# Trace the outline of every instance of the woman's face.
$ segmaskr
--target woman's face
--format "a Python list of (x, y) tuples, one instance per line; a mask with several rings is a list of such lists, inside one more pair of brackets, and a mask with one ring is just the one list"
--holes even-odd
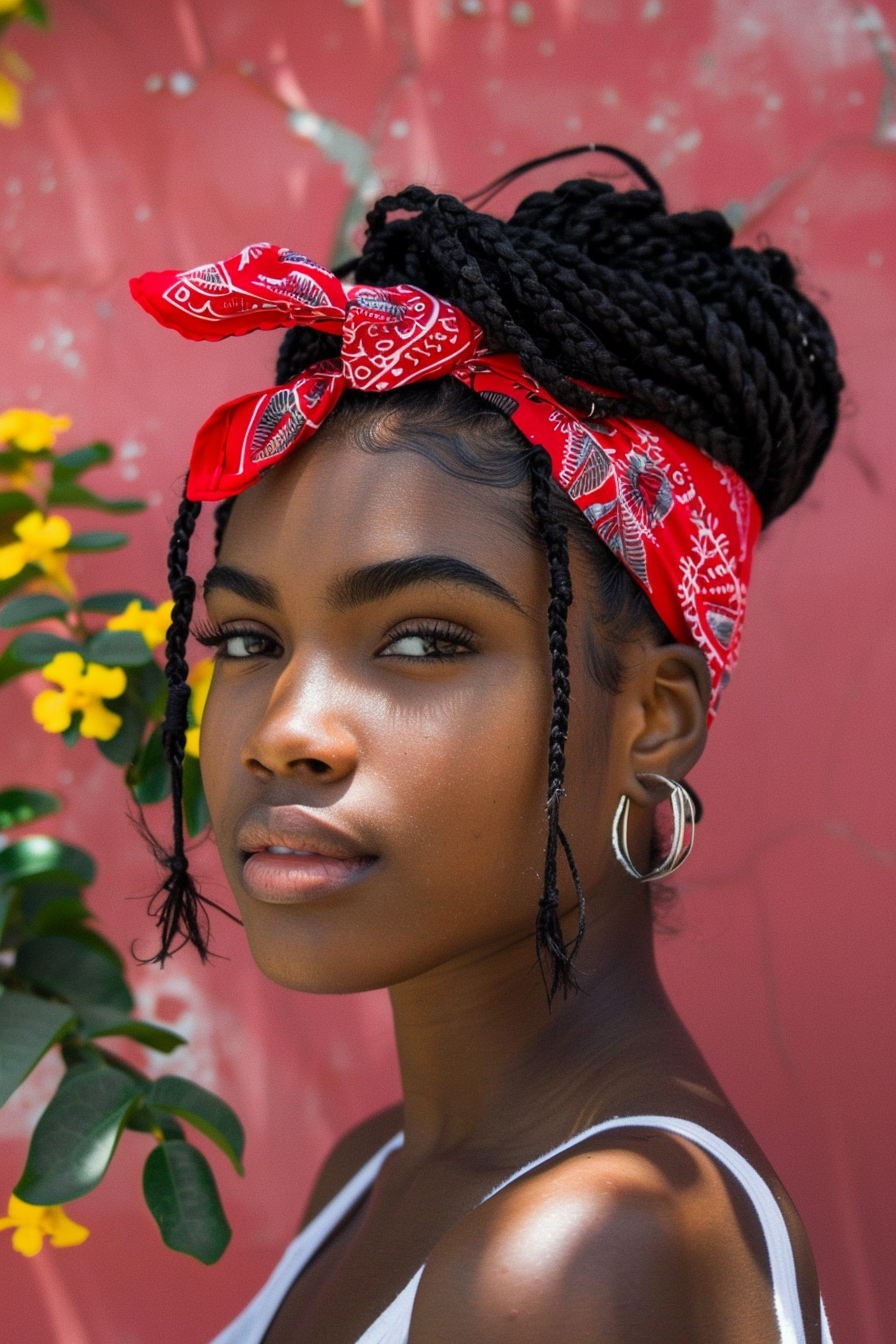
[[(210, 621), (222, 640), (202, 727), (201, 764), (216, 840), (257, 963), (270, 978), (292, 987), (323, 992), (355, 991), (399, 983), (449, 963), (517, 944), (534, 963), (533, 933), (543, 865), (548, 730), (552, 702), (547, 633), (548, 571), (542, 545), (526, 535), (527, 486), (515, 491), (458, 481), (413, 452), (365, 453), (337, 423), (237, 500), (206, 595)], [(573, 700), (563, 820), (587, 890), (595, 890), (608, 867), (611, 814), (620, 790), (606, 767), (614, 702), (595, 685), (584, 663), (585, 581), (573, 555), (573, 581), (580, 594), (569, 633)]]

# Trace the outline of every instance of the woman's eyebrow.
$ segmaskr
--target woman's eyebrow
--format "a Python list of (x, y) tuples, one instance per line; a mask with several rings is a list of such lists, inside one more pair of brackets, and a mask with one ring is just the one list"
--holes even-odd
[(267, 581), (238, 568), (225, 565), (215, 565), (209, 572), (204, 581), (203, 593), (206, 598), (211, 591), (218, 589), (229, 591), (254, 604), (276, 610), (280, 608), (279, 597), (276, 587)]
[(368, 603), (382, 600), (405, 588), (422, 583), (446, 583), (474, 588), (521, 611), (522, 607), (509, 591), (498, 581), (481, 569), (455, 557), (436, 555), (418, 555), (376, 563), (347, 572), (332, 584), (329, 591), (330, 604), (339, 612)]

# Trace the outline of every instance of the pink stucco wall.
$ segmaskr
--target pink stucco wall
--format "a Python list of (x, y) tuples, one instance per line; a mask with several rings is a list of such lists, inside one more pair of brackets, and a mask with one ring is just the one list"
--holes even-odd
[[(149, 324), (127, 299), (126, 277), (145, 269), (195, 263), (266, 237), (330, 258), (358, 193), (417, 180), (467, 193), (518, 160), (586, 139), (610, 140), (638, 153), (664, 178), (673, 207), (716, 206), (795, 254), (837, 329), (850, 389), (840, 440), (810, 497), (762, 541), (741, 664), (696, 779), (708, 810), (661, 955), (668, 987), (724, 1083), (789, 1185), (813, 1236), (835, 1336), (852, 1344), (886, 1344), (896, 1312), (896, 1169), (893, 1025), (896, 1006), (896, 842), (893, 835), (894, 457), (891, 446), (896, 335), (896, 84), (894, 7), (822, 0), (168, 0), (143, 6), (119, 0), (51, 0), (52, 33), (17, 32), (14, 43), (36, 70), (21, 129), (0, 132), (0, 406), (29, 403), (74, 417), (71, 444), (108, 436), (123, 450), (104, 487), (151, 499), (115, 577), (163, 597), (163, 544), (194, 427), (216, 403), (268, 381), (277, 335), (213, 346), (189, 346)], [(209, 1270), (164, 1250), (139, 1194), (142, 1140), (127, 1134), (107, 1181), (73, 1210), (93, 1231), (85, 1247), (23, 1260), (0, 1241), (3, 1338), (29, 1344), (203, 1344), (258, 1286), (294, 1227), (316, 1166), (337, 1134), (399, 1091), (385, 997), (319, 1001), (273, 988), (254, 969), (237, 931), (221, 927), (217, 946), (228, 957), (205, 970), (185, 955), (165, 971), (134, 969), (144, 1008), (192, 1037), (178, 1068), (225, 1093), (248, 1123), (247, 1177), (241, 1182), (215, 1160), (236, 1235), (223, 1261)], [(138, 896), (150, 887), (153, 871), (126, 819), (119, 776), (84, 742), (71, 752), (28, 722), (29, 687), (17, 683), (0, 696), (4, 744), (1, 781), (52, 786), (69, 799), (56, 829), (99, 854), (101, 918), (122, 947), (149, 932)], [(52, 1082), (44, 1071), (0, 1115), (0, 1192), (19, 1174), (29, 1123)], [(85, 578), (105, 563), (85, 557), (74, 565)], [(213, 854), (201, 861), (221, 890)]]

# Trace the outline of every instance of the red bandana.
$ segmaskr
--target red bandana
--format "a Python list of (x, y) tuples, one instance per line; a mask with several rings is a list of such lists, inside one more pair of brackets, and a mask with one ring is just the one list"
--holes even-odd
[(249, 394), (218, 408), (197, 433), (186, 490), (192, 500), (220, 500), (240, 493), (317, 430), (348, 387), (376, 393), (451, 374), (509, 417), (528, 441), (548, 450), (555, 478), (646, 593), (655, 610), (677, 640), (698, 645), (706, 657), (712, 680), (711, 718), (737, 657), (754, 543), (761, 525), (760, 510), (742, 478), (656, 422), (614, 418), (586, 422), (564, 407), (524, 371), (516, 355), (486, 352), (481, 329), (454, 306), (414, 287), (345, 287), (331, 272), (289, 249), (256, 243), (230, 259), (182, 272), (148, 273), (130, 282), (132, 295), (155, 319), (193, 340), (216, 340), (253, 331), (301, 325), (342, 336), (341, 358), (316, 364), (289, 384)]

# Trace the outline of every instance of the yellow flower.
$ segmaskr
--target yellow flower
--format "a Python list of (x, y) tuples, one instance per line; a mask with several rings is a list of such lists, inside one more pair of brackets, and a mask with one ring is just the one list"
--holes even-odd
[(23, 0), (0, 0), (0, 13), (11, 13), (16, 11), (22, 7)]
[(189, 707), (194, 726), (187, 730), (185, 752), (189, 755), (199, 758), (200, 729), (214, 669), (214, 659), (205, 659), (194, 665), (188, 677), (188, 682), (192, 689)]
[(22, 517), (14, 526), (13, 531), (21, 540), (0, 547), (0, 579), (8, 579), (21, 572), (28, 563), (36, 564), (48, 575), (65, 583), (70, 582), (65, 571), (66, 558), (57, 553), (67, 545), (71, 537), (71, 526), (65, 518), (53, 515), (46, 517), (37, 509)]
[(12, 408), (0, 414), (0, 442), (13, 444), (23, 451), (34, 452), (54, 447), (56, 436), (70, 428), (71, 420), (65, 416), (51, 416), (42, 411), (22, 408)]
[(11, 1193), (8, 1205), (8, 1216), (0, 1219), (0, 1230), (13, 1227), (12, 1245), (15, 1250), (27, 1257), (32, 1257), (42, 1249), (44, 1237), (49, 1237), (51, 1245), (58, 1247), (78, 1246), (89, 1236), (89, 1230), (70, 1219), (61, 1206), (44, 1206), (28, 1204)]
[(18, 85), (0, 72), (0, 125), (15, 127), (21, 123), (21, 92)]
[(136, 631), (142, 633), (149, 648), (154, 649), (165, 640), (174, 605), (172, 601), (164, 602), (153, 610), (144, 610), (137, 599), (130, 602), (124, 612), (108, 621), (107, 628), (113, 631)]
[(51, 733), (63, 733), (69, 728), (74, 713), (81, 712), (80, 735), (105, 741), (114, 737), (122, 723), (121, 716), (108, 709), (102, 701), (119, 697), (126, 689), (126, 674), (121, 667), (107, 667), (94, 663), (86, 664), (80, 654), (73, 651), (60, 652), (42, 670), (43, 677), (61, 688), (57, 691), (47, 689), (39, 693), (33, 703), (32, 712), (35, 720)]

